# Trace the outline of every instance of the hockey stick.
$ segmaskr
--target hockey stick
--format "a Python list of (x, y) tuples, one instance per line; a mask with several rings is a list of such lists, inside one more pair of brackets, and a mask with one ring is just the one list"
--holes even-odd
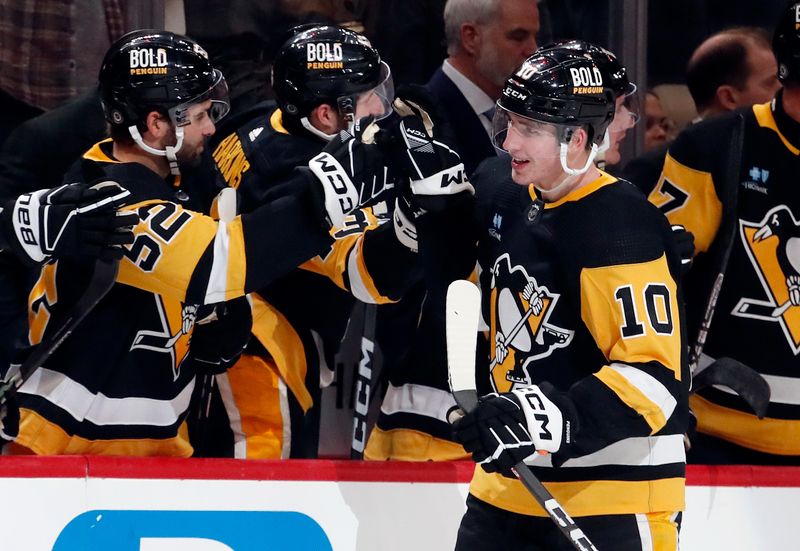
[(367, 439), (368, 425), (368, 415), (373, 393), (377, 384), (377, 380), (380, 374), (377, 356), (377, 348), (375, 340), (377, 309), (377, 304), (363, 304), (363, 330), (360, 340), (360, 357), (355, 385), (355, 400), (353, 414), (353, 425), (350, 458), (358, 460), (362, 459)]
[[(475, 360), (480, 304), (480, 292), (474, 284), (465, 280), (457, 280), (450, 284), (447, 295), (446, 318), (446, 331), (449, 385), (455, 401), (462, 411), (469, 412), (477, 406), (478, 398), (475, 381)], [(560, 531), (571, 543), (574, 548), (580, 551), (597, 551), (597, 549), (558, 502), (522, 460), (513, 469), (514, 473), (539, 504), (548, 514)], [(448, 417), (449, 422), (453, 422), (452, 415), (453, 411)]]
[(59, 328), (47, 335), (43, 339), (18, 369), (9, 369), (9, 376), (0, 387), (0, 406), (6, 401), (7, 394), (20, 388), (39, 367), (43, 365), (86, 316), (111, 289), (116, 281), (118, 266), (118, 260), (108, 261), (98, 259), (95, 263), (91, 279), (86, 289), (68, 313), (67, 317)]
[(766, 414), (770, 402), (771, 390), (764, 377), (753, 369), (739, 361), (729, 357), (720, 357), (693, 377), (692, 386), (692, 393), (712, 385), (726, 386), (740, 396), (756, 414), (762, 420)]
[(736, 213), (738, 196), (738, 178), (742, 157), (745, 121), (743, 114), (739, 113), (737, 117), (737, 123), (732, 134), (725, 177), (722, 183), (724, 187), (721, 199), (725, 208), (720, 225), (720, 231), (724, 223), (729, 226), (724, 234), (724, 239), (719, 250), (722, 251), (718, 266), (718, 272), (711, 289), (697, 337), (689, 355), (689, 363), (690, 373), (694, 372), (706, 342), (727, 268), (737, 232), (737, 217)]

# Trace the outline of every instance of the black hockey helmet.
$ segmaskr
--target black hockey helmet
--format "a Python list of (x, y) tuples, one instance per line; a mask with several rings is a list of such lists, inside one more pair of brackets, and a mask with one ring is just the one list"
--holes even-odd
[(305, 25), (297, 28), (295, 34), (284, 43), (273, 62), (272, 71), (272, 85), (279, 108), (289, 116), (306, 117), (317, 104), (328, 103), (337, 106), (343, 115), (352, 117), (355, 109), (355, 97), (362, 93), (375, 88), (387, 115), (390, 111), (393, 98), (393, 86), (388, 65), (382, 61), (376, 49), (372, 47), (367, 38), (353, 31), (334, 25)]
[(793, 1), (788, 4), (776, 26), (773, 37), (772, 47), (778, 66), (778, 77), (781, 82), (800, 82), (800, 2)]
[(559, 131), (558, 139), (562, 142), (568, 141), (572, 130), (579, 127), (587, 127), (590, 143), (598, 144), (602, 142), (606, 129), (613, 118), (615, 110), (616, 91), (612, 87), (611, 77), (601, 65), (597, 63), (589, 53), (572, 47), (555, 47), (538, 51), (531, 56), (507, 79), (497, 104), (501, 109), (496, 111), (495, 137), (508, 123), (497, 116), (497, 112), (509, 112), (525, 118), (554, 125)]
[(577, 55), (584, 56), (588, 54), (609, 77), (609, 85), (615, 92), (617, 96), (628, 96), (636, 92), (637, 86), (629, 80), (626, 69), (612, 52), (600, 46), (581, 40), (565, 40), (550, 44), (539, 49), (538, 53), (549, 50), (556, 49), (565, 49), (574, 51)]
[[(581, 40), (564, 40), (542, 47), (539, 51), (562, 48), (573, 50), (579, 55), (584, 56), (588, 54), (609, 78), (609, 86), (615, 93), (617, 97), (624, 97), (623, 104), (627, 110), (626, 116), (630, 117), (628, 124), (633, 125), (639, 120), (641, 109), (636, 85), (629, 80), (626, 69), (612, 52), (600, 46)], [(622, 116), (621, 111), (617, 110), (616, 117)]]
[(179, 126), (187, 124), (186, 111), (192, 105), (209, 100), (213, 101), (209, 114), (215, 123), (229, 111), (228, 88), (222, 73), (212, 66), (204, 49), (191, 39), (170, 32), (157, 30), (138, 30), (124, 35), (109, 48), (102, 63), (99, 75), (99, 92), (106, 120), (114, 126), (131, 126), (143, 121), (149, 111), (160, 110), (168, 114), (174, 125)]

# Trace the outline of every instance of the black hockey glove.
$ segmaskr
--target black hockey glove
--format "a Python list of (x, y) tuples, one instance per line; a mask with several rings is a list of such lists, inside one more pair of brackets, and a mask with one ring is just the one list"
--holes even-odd
[(0, 248), (9, 249), (25, 263), (35, 265), (57, 258), (68, 257), (97, 257), (108, 260), (121, 258), (124, 252), (123, 245), (133, 243), (132, 227), (139, 221), (136, 213), (118, 213), (116, 208), (122, 205), (130, 193), (114, 181), (101, 181), (91, 185), (83, 184), (64, 185), (50, 190), (42, 190), (22, 195), (15, 200), (7, 202), (0, 211)]
[(246, 296), (216, 305), (213, 314), (202, 319), (195, 324), (189, 346), (189, 360), (197, 373), (213, 375), (223, 373), (237, 362), (249, 341), (252, 328), (252, 314), (249, 302)]
[(394, 102), (394, 110), (402, 118), (394, 131), (395, 135), (389, 143), (393, 153), (392, 157), (410, 179), (412, 192), (415, 200), (423, 210), (435, 212), (445, 209), (448, 203), (448, 197), (464, 192), (474, 194), (474, 189), (467, 179), (463, 164), (458, 154), (442, 140), (438, 127), (429, 113), (418, 101), (398, 97)]
[(327, 215), (327, 220), (332, 227), (343, 227), (346, 216), (359, 208), (377, 203), (386, 198), (390, 190), (395, 187), (397, 176), (387, 165), (387, 160), (380, 148), (375, 143), (375, 135), (381, 130), (374, 122), (374, 117), (367, 117), (357, 122), (354, 129), (355, 135), (343, 131), (326, 146), (323, 151), (312, 159), (308, 166), (311, 172), (321, 185), (324, 196), (324, 209)]
[(454, 423), (454, 436), (472, 456), (473, 460), (488, 472), (498, 472), (507, 477), (515, 478), (511, 469), (518, 463), (527, 459), (536, 453), (551, 453), (566, 457), (567, 448), (572, 444), (577, 428), (577, 414), (569, 398), (558, 392), (547, 382), (506, 393), (499, 394), (493, 393), (481, 398), (476, 408)]
[(681, 260), (681, 276), (685, 275), (690, 269), (693, 263), (695, 249), (693, 233), (686, 230), (683, 225), (671, 225), (672, 233), (676, 248)]
[[(0, 441), (13, 441), (17, 436), (19, 432), (20, 413), (16, 395), (15, 382), (7, 375), (7, 380), (0, 380), (0, 395), (2, 395), (2, 399), (0, 407)], [(18, 366), (11, 365), (11, 369), (18, 369)]]

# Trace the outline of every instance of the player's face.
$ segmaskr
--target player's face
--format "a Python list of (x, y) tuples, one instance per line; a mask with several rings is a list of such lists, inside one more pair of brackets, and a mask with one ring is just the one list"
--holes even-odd
[(636, 121), (636, 117), (624, 104), (625, 99), (623, 95), (616, 99), (616, 108), (614, 118), (609, 126), (607, 131), (609, 136), (609, 147), (605, 153), (605, 159), (608, 164), (612, 165), (616, 164), (620, 161), (621, 157), (619, 150), (620, 144), (625, 137), (627, 131), (633, 127)]
[(502, 87), (507, 77), (528, 57), (537, 49), (536, 36), (540, 27), (538, 7), (536, 0), (504, 0), (500, 4), (498, 16), (487, 24), (479, 26), (482, 31), (480, 46), (477, 52), (476, 64), (479, 72), (496, 86)]
[(190, 123), (183, 126), (184, 136), (183, 144), (177, 154), (178, 162), (184, 166), (196, 166), (199, 162), (207, 140), (215, 133), (216, 129), (214, 124), (209, 114), (209, 110), (212, 105), (211, 99), (188, 107), (187, 116)]
[(534, 121), (509, 113), (509, 120), (508, 131), (502, 146), (511, 156), (512, 179), (516, 184), (527, 185), (533, 183), (540, 189), (547, 190), (549, 185), (558, 181), (563, 172), (561, 168), (559, 156), (560, 148), (555, 128), (551, 125)]
[(747, 62), (750, 72), (744, 86), (739, 92), (737, 99), (738, 106), (743, 107), (748, 105), (764, 103), (770, 100), (781, 86), (777, 78), (777, 63), (771, 50), (758, 47), (750, 47), (748, 51), (748, 58)]

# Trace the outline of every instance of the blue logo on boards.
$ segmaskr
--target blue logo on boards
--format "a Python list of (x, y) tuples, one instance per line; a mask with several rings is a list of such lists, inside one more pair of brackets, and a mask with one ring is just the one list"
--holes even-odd
[(332, 545), (320, 525), (310, 517), (299, 512), (231, 511), (161, 511), (93, 510), (78, 515), (65, 526), (55, 543), (52, 551), (88, 551), (99, 550), (132, 551), (176, 551), (180, 550), (205, 551), (256, 551), (290, 549), (298, 551), (332, 551)]

